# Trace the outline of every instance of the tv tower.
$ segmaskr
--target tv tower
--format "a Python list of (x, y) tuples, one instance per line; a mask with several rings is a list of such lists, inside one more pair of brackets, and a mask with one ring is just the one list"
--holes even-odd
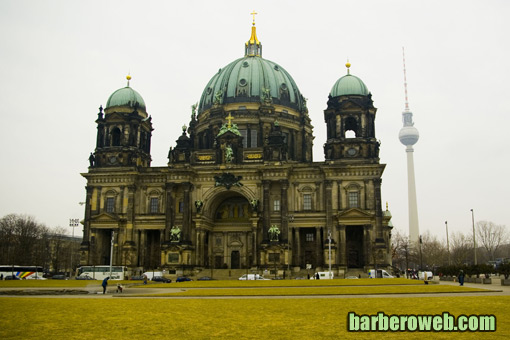
[(418, 214), (416, 193), (415, 178), (413, 152), (414, 152), (413, 145), (416, 144), (419, 138), (419, 132), (414, 126), (413, 115), (409, 108), (407, 88), (404, 47), (402, 49), (403, 53), (405, 100), (405, 109), (402, 114), (403, 126), (399, 133), (399, 140), (406, 146), (407, 162), (408, 186), (408, 199), (409, 221), (409, 242), (417, 244), (420, 236), (419, 231)]

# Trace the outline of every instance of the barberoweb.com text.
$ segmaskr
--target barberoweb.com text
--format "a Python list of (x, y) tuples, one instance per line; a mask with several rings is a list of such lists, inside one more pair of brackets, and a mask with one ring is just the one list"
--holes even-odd
[(388, 315), (383, 312), (379, 312), (374, 315), (367, 315), (365, 314), (359, 315), (354, 312), (348, 312), (347, 323), (348, 331), (353, 332), (372, 332), (389, 331), (402, 332), (406, 331), (417, 332), (463, 332), (467, 331), (476, 332), (492, 332), (496, 331), (496, 317), (493, 315), (459, 315), (457, 318), (446, 311), (439, 315)]

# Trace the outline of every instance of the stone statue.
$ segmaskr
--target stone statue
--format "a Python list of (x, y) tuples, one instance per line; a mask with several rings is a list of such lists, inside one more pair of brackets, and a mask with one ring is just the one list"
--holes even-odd
[(197, 210), (197, 213), (200, 213), (201, 211), (201, 209), (203, 205), (203, 201), (199, 200), (198, 200), (196, 201), (195, 202), (195, 206)]
[(94, 167), (95, 163), (95, 158), (92, 152), (91, 151), (89, 158), (90, 167)]
[(272, 100), (270, 90), (269, 88), (262, 88), (262, 93), (261, 100), (262, 98), (262, 103), (269, 104), (273, 103), (272, 102)]
[(258, 200), (256, 199), (252, 199), (250, 202), (250, 204), (253, 210), (256, 211), (258, 206)]
[(180, 241), (180, 237), (181, 231), (179, 227), (177, 226), (173, 226), (170, 231), (170, 241), (173, 242), (178, 242)]
[(272, 225), (268, 231), (269, 236), (269, 240), (272, 241), (278, 241), (279, 239), (280, 230), (279, 229), (276, 225)]
[(195, 104), (191, 106), (192, 112), (191, 119), (194, 120), (196, 119), (196, 112), (198, 105), (198, 103)]
[(222, 100), (223, 91), (221, 90), (220, 90), (216, 92), (214, 97), (213, 104), (216, 105), (220, 105)]
[(225, 147), (225, 159), (226, 163), (232, 163), (233, 159), (233, 151), (231, 146), (229, 145)]

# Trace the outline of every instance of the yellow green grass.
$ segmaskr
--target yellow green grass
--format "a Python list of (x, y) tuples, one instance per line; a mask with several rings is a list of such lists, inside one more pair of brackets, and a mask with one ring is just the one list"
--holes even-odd
[(315, 295), (362, 295), (385, 294), (417, 294), (450, 293), (481, 292), (488, 292), (484, 289), (446, 285), (410, 285), (408, 286), (352, 286), (330, 287), (280, 287), (258, 288), (212, 288), (182, 289), (178, 291), (172, 290), (172, 292), (154, 294), (134, 295), (137, 296), (155, 296), (159, 297), (184, 296), (191, 296), (195, 297), (200, 296), (292, 296)]
[[(303, 287), (332, 286), (355, 286), (378, 285), (424, 285), (423, 281), (405, 279), (403, 278), (398, 278), (394, 279), (345, 279), (323, 280), (255, 280), (245, 281), (235, 280), (209, 281), (173, 282), (169, 284), (155, 284), (150, 287), (165, 288), (202, 288), (225, 287), (231, 288), (238, 287), (242, 288), (255, 287)], [(138, 283), (137, 287), (146, 287)]]
[[(5, 339), (151, 339), (344, 339), (419, 339), (427, 338), (442, 339), (507, 339), (510, 334), (510, 296), (445, 297), (399, 298), (299, 299), (288, 298), (254, 299), (160, 299), (44, 298), (0, 298), (0, 309), (2, 313), (0, 320), (0, 338)], [(347, 333), (347, 313), (351, 311), (360, 314), (375, 314), (380, 311), (389, 314), (440, 314), (445, 311), (455, 316), (478, 314), (495, 315), (497, 319), (497, 331), (493, 333), (448, 333), (444, 332), (424, 333), (399, 332), (355, 333)]]

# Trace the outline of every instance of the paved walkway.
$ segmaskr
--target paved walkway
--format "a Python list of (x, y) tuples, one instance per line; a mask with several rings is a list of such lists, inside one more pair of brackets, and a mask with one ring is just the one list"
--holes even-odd
[[(190, 290), (195, 288), (154, 288), (144, 287), (136, 288), (130, 287), (124, 288), (123, 293), (115, 293), (116, 287), (112, 286), (104, 296), (102, 293), (102, 287), (96, 286), (80, 288), (20, 288), (16, 289), (10, 288), (0, 288), (0, 292), (13, 291), (23, 291), (31, 293), (30, 295), (20, 295), (16, 294), (8, 295), (0, 295), (0, 297), (44, 298), (98, 298), (127, 297), (134, 295), (146, 295), (167, 293), (176, 293), (184, 290)], [(234, 296), (188, 297), (184, 296), (166, 297), (131, 297), (134, 298), (144, 298), (199, 299), (294, 299), (325, 298), (329, 299), (336, 298), (405, 298), (455, 296), (510, 296), (510, 286), (492, 285), (485, 284), (464, 283), (465, 287), (481, 288), (487, 290), (486, 292), (446, 293), (416, 294), (378, 294), (356, 295), (319, 295), (297, 296)], [(440, 285), (459, 285), (456, 282), (440, 281)], [(46, 294), (40, 294), (42, 291), (46, 291)], [(76, 293), (79, 291), (83, 293)]]

